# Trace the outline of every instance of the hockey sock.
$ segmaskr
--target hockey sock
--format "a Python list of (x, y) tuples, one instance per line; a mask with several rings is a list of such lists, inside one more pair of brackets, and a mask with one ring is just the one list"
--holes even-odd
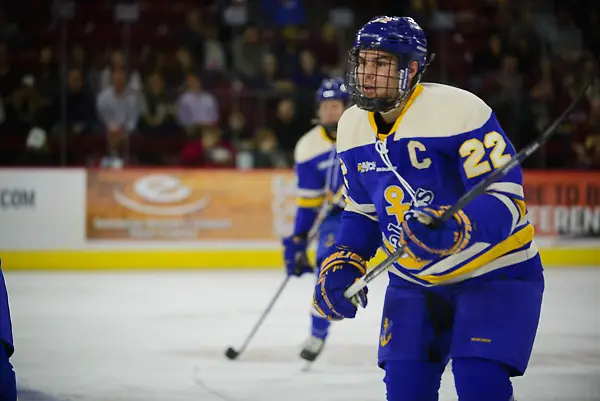
[(508, 367), (499, 362), (491, 360), (479, 358), (455, 358), (452, 363), (456, 389), (458, 394), (459, 401), (506, 401), (512, 399), (513, 391), (509, 373)]
[(394, 360), (385, 362), (384, 369), (386, 373), (384, 380), (386, 387), (388, 401), (437, 401), (441, 378), (444, 368), (444, 363), (439, 363), (408, 361), (400, 361)]
[(312, 321), (311, 334), (316, 337), (321, 339), (325, 339), (327, 337), (330, 324), (330, 321), (325, 318), (318, 316), (312, 315)]

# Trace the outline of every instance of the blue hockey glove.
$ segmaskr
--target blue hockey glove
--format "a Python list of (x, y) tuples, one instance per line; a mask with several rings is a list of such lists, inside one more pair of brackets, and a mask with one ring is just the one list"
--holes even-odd
[[(344, 318), (352, 318), (356, 316), (357, 307), (349, 300), (344, 295), (345, 290), (349, 287), (359, 278), (365, 274), (367, 269), (366, 262), (357, 254), (344, 247), (335, 245), (330, 248), (329, 256), (326, 257), (321, 265), (321, 269), (313, 297), (313, 307), (320, 315), (326, 317), (330, 320), (340, 320)], [(364, 308), (367, 304), (367, 287), (358, 294), (359, 304)]]
[(467, 247), (470, 241), (472, 232), (473, 231), (471, 222), (467, 215), (461, 210), (450, 219), (439, 227), (433, 228), (427, 225), (433, 218), (441, 216), (444, 210), (448, 209), (448, 206), (440, 206), (428, 205), (430, 206), (419, 207), (409, 210), (405, 215), (404, 222), (401, 224), (403, 229), (400, 238), (400, 243), (404, 248), (405, 252), (412, 258), (419, 260), (436, 260), (461, 251)]
[(298, 235), (292, 235), (292, 236), (284, 238), (282, 242), (284, 247), (284, 262), (288, 276), (295, 276), (299, 277), (305, 273), (311, 273), (315, 270), (309, 263), (306, 252), (308, 244), (306, 238)]

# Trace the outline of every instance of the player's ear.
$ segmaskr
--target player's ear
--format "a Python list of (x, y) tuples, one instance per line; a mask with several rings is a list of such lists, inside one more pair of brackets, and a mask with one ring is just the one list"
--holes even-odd
[(419, 63), (416, 61), (412, 61), (410, 64), (410, 69), (409, 78), (412, 80), (417, 74), (419, 70)]

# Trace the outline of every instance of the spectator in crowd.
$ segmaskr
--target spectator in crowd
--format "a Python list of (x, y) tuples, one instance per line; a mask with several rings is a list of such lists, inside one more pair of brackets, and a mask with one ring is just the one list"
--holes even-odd
[(192, 9), (185, 15), (187, 16), (186, 23), (181, 34), (181, 39), (183, 47), (188, 51), (197, 65), (203, 66), (205, 62), (205, 57), (206, 51), (205, 46), (206, 36), (205, 29), (202, 22), (202, 16), (199, 9)]
[(263, 53), (262, 57), (261, 70), (256, 77), (256, 78), (251, 81), (250, 85), (253, 89), (260, 90), (272, 90), (274, 91), (289, 90), (293, 89), (293, 83), (282, 74), (279, 69), (279, 63), (277, 57), (272, 53)]
[(279, 27), (294, 26), (299, 26), (305, 23), (306, 14), (302, 0), (261, 0), (260, 4), (263, 13), (266, 17), (266, 23)]
[(165, 84), (162, 75), (158, 72), (154, 72), (147, 78), (146, 92), (142, 94), (141, 113), (141, 127), (146, 133), (167, 135), (165, 134), (172, 134), (178, 130), (174, 119), (175, 105), (170, 101), (165, 89)]
[(16, 111), (12, 104), (12, 94), (20, 87), (20, 80), (19, 73), (12, 67), (7, 54), (6, 44), (0, 42), (0, 99), (2, 106), (2, 121), (0, 122), (0, 126), (5, 131), (17, 130), (19, 124)]
[(113, 84), (105, 89), (98, 95), (97, 102), (97, 109), (98, 115), (106, 131), (109, 154), (113, 155), (118, 153), (126, 136), (134, 131), (137, 127), (140, 114), (140, 100), (139, 93), (135, 90), (127, 86), (127, 77), (125, 71), (121, 69), (116, 69), (112, 74)]
[(503, 42), (499, 34), (495, 33), (488, 38), (486, 47), (481, 51), (475, 54), (473, 65), (473, 73), (478, 74), (484, 74), (490, 71), (496, 71), (500, 69), (504, 52), (504, 47)]
[(335, 27), (330, 23), (325, 23), (321, 29), (320, 35), (314, 46), (314, 56), (323, 72), (330, 76), (338, 76), (343, 74), (345, 66), (343, 67), (339, 64), (346, 59), (341, 57), (341, 52), (340, 39)]
[(257, 76), (261, 70), (262, 56), (267, 50), (267, 46), (262, 43), (260, 39), (260, 35), (256, 26), (249, 26), (244, 30), (243, 34), (235, 38), (232, 45), (233, 51), (233, 66), (235, 71), (241, 74), (243, 78), (251, 79)]
[(35, 77), (29, 74), (22, 77), (21, 85), (17, 90), (13, 92), (9, 102), (15, 113), (16, 121), (12, 128), (18, 131), (27, 131), (36, 126), (40, 125), (43, 119), (46, 106), (48, 105), (48, 101), (37, 87)]
[(232, 111), (229, 115), (225, 126), (223, 130), (223, 137), (236, 145), (250, 140), (252, 136), (250, 131), (248, 128), (244, 114), (238, 111)]
[(263, 168), (267, 169), (276, 168), (286, 168), (290, 166), (289, 162), (286, 156), (279, 146), (275, 132), (268, 128), (264, 127), (258, 129), (256, 135), (256, 145), (252, 155), (254, 168)]
[(53, 160), (47, 141), (47, 135), (46, 131), (39, 127), (33, 127), (29, 132), (27, 137), (25, 149), (18, 158), (17, 163), (22, 166), (32, 166), (45, 167), (53, 165)]
[[(66, 132), (71, 135), (77, 135), (83, 133), (93, 131), (96, 120), (95, 100), (93, 95), (84, 85), (84, 79), (81, 69), (72, 69), (68, 72), (67, 79), (66, 112), (66, 124), (67, 128)], [(53, 125), (60, 123), (61, 110), (60, 109), (60, 94), (55, 94), (55, 98), (53, 104)]]
[(40, 51), (35, 73), (36, 83), (38, 89), (44, 97), (49, 97), (58, 90), (58, 65), (55, 59), (54, 52), (50, 46), (45, 46)]
[(204, 45), (205, 51), (205, 57), (203, 66), (206, 71), (215, 71), (222, 72), (227, 69), (227, 63), (225, 51), (223, 44), (218, 39), (216, 29), (206, 29), (206, 37)]
[(188, 133), (191, 133), (199, 127), (215, 126), (218, 122), (219, 116), (219, 107), (216, 98), (211, 94), (202, 89), (202, 82), (199, 76), (191, 73), (186, 78), (186, 86), (187, 90), (179, 97), (177, 108), (177, 114), (179, 123), (185, 128)]
[(275, 134), (279, 145), (290, 161), (293, 160), (293, 153), (295, 145), (300, 138), (309, 128), (297, 115), (295, 102), (289, 98), (285, 98), (280, 100), (277, 106), (275, 118), (271, 127)]
[(218, 127), (199, 127), (195, 129), (194, 138), (182, 149), (181, 156), (181, 161), (182, 165), (190, 167), (218, 168), (233, 167), (235, 159), (235, 153), (234, 149), (230, 143), (222, 138), (221, 132)]
[(198, 67), (191, 54), (187, 49), (182, 47), (177, 50), (175, 54), (176, 61), (176, 65), (172, 73), (172, 82), (176, 82), (178, 86), (184, 85), (187, 77), (191, 74), (197, 75), (201, 69)]
[(95, 67), (89, 58), (88, 54), (83, 46), (79, 44), (72, 46), (70, 53), (68, 65), (70, 69), (75, 69), (80, 71), (83, 77), (83, 86), (92, 91), (96, 91), (98, 89), (98, 85), (100, 72)]
[(307, 90), (314, 93), (319, 87), (324, 78), (327, 78), (319, 71), (313, 52), (305, 48), (299, 55), (299, 64), (293, 78), (295, 85), (299, 88)]
[(138, 71), (131, 68), (132, 65), (126, 66), (125, 57), (122, 51), (118, 50), (112, 52), (110, 59), (110, 63), (100, 72), (99, 83), (99, 90), (101, 91), (110, 86), (113, 82), (113, 75), (115, 71), (120, 70), (128, 71), (129, 81), (128, 79), (127, 85), (132, 89), (136, 91), (140, 91), (142, 87), (142, 82), (141, 77)]

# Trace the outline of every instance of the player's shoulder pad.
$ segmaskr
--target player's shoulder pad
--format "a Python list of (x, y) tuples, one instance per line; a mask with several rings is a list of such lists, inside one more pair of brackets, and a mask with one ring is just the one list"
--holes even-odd
[(407, 137), (450, 137), (481, 128), (490, 118), (493, 110), (480, 98), (471, 92), (458, 88), (446, 85), (434, 83), (423, 83), (424, 90), (416, 99), (396, 131), (396, 138)]
[(296, 144), (294, 154), (294, 159), (296, 163), (304, 163), (318, 156), (331, 151), (332, 147), (332, 142), (326, 135), (322, 126), (321, 125), (317, 125), (303, 135)]
[(336, 147), (338, 153), (362, 146), (375, 143), (376, 137), (370, 124), (368, 118), (368, 112), (359, 108), (355, 105), (354, 105), (344, 111), (338, 123)]

